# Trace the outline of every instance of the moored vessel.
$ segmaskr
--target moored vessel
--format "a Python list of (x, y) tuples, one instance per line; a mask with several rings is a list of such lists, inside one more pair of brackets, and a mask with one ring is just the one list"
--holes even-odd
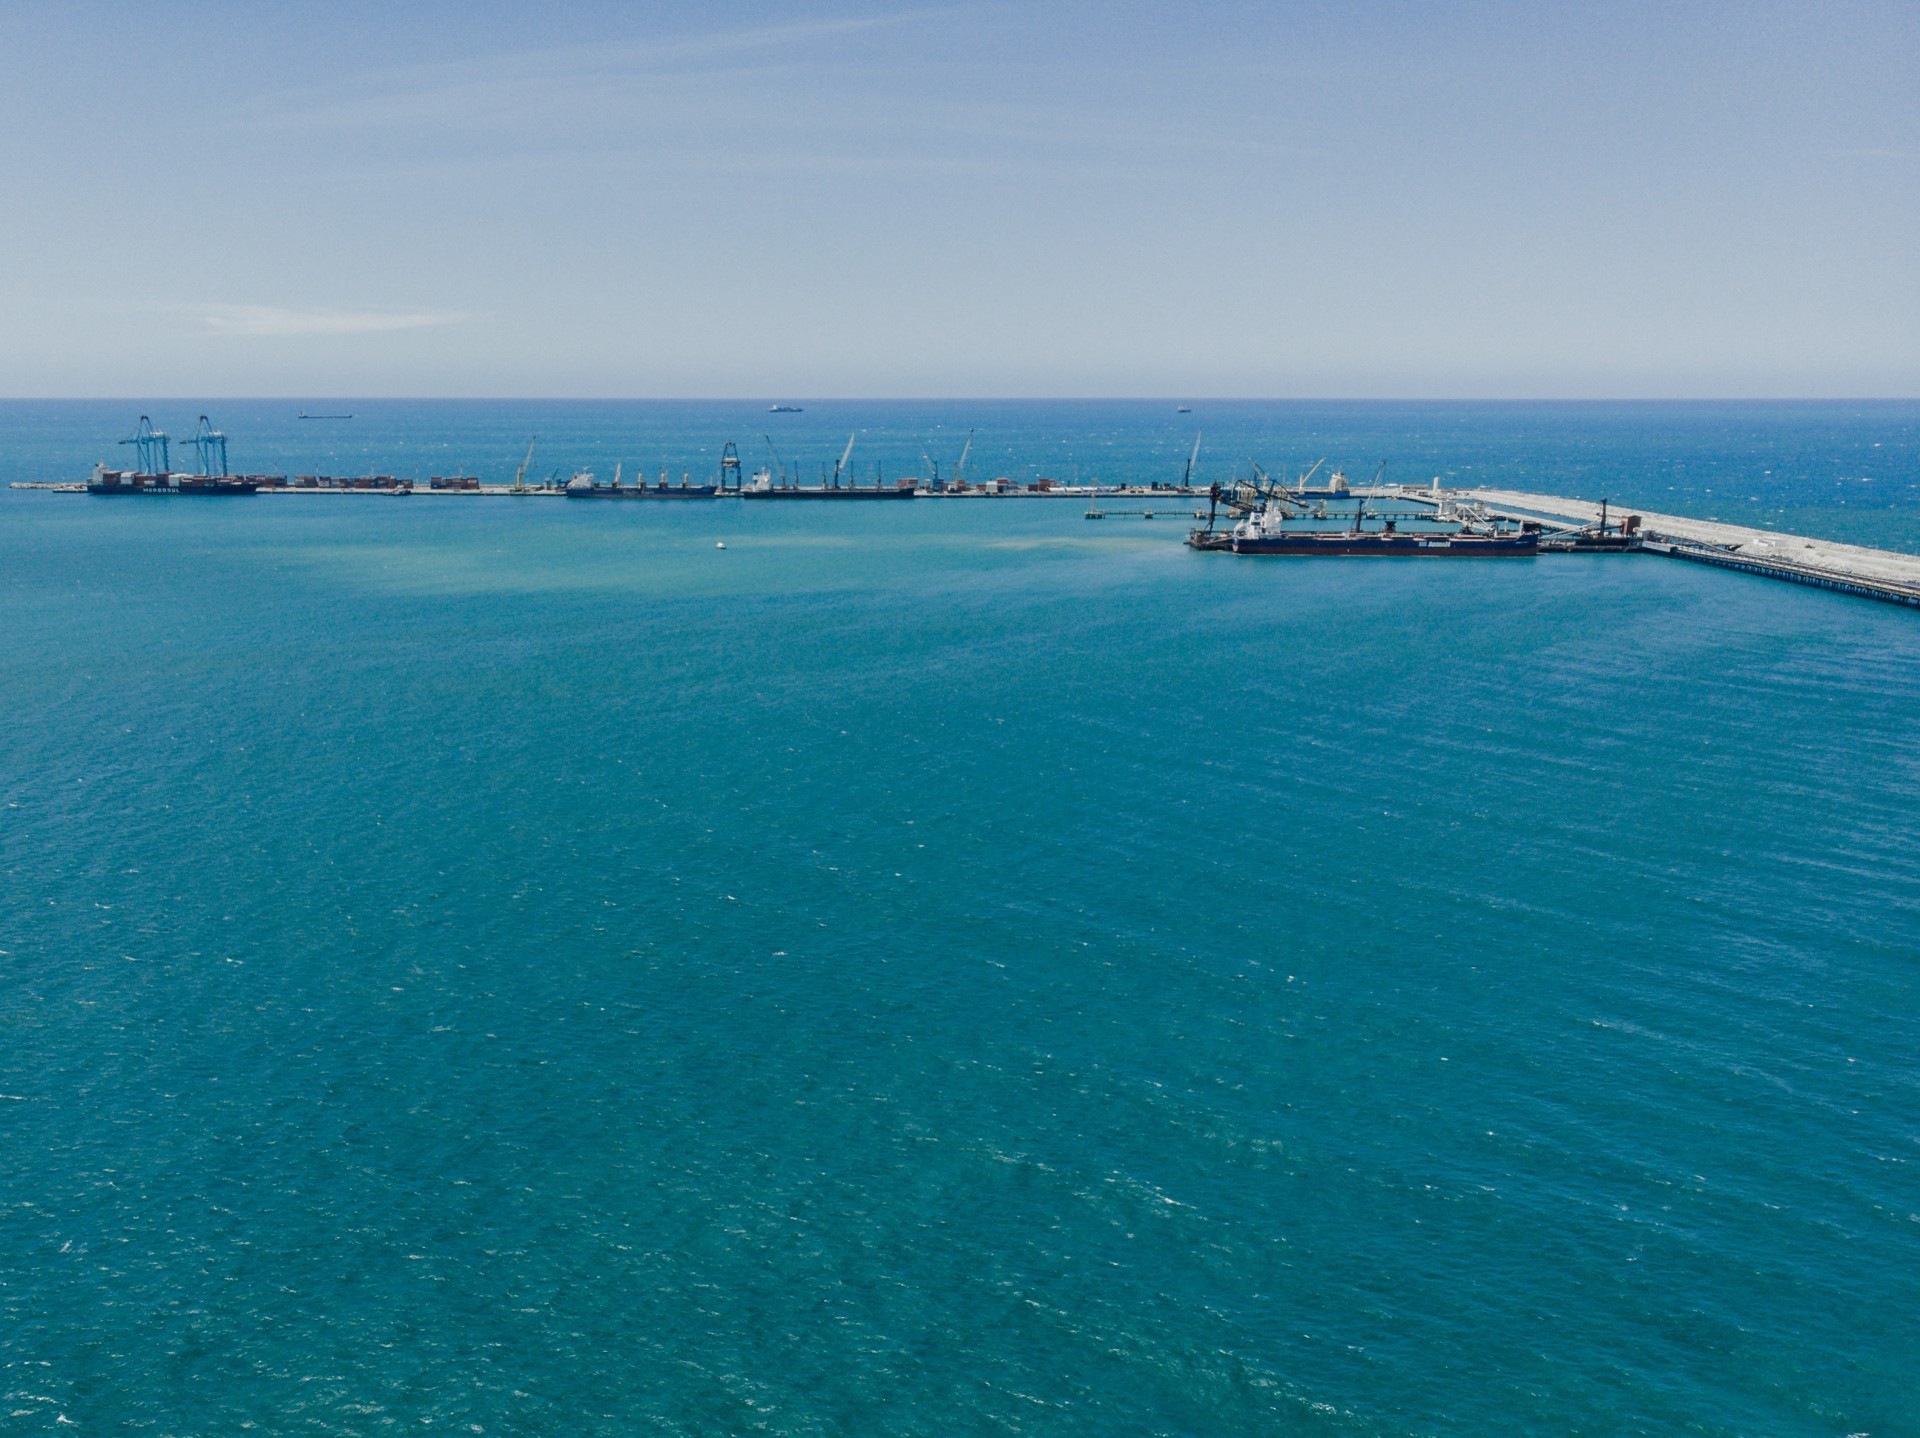
[[(1541, 536), (1538, 524), (1498, 522), (1480, 508), (1457, 508), (1435, 513), (1448, 527), (1440, 527), (1427, 516), (1373, 513), (1368, 492), (1353, 494), (1338, 471), (1325, 490), (1316, 495), (1306, 487), (1313, 470), (1294, 488), (1274, 481), (1255, 463), (1253, 480), (1211, 486), (1206, 527), (1191, 532), (1186, 543), (1196, 550), (1285, 557), (1443, 557), (1466, 558), (1531, 557), (1539, 553)], [(1344, 515), (1329, 515), (1329, 503), (1352, 497), (1354, 507)], [(1222, 508), (1239, 517), (1228, 529), (1216, 527)], [(1414, 518), (1420, 527), (1402, 530), (1397, 522), (1402, 518)]]
[(212, 476), (171, 473), (147, 473), (113, 470), (99, 463), (86, 484), (88, 494), (116, 496), (124, 495), (177, 496), (234, 496), (255, 494), (262, 481), (254, 477)]
[(708, 499), (716, 497), (720, 491), (717, 484), (692, 485), (684, 478), (678, 486), (671, 486), (663, 475), (657, 486), (648, 486), (643, 477), (631, 485), (623, 485), (618, 470), (611, 484), (600, 484), (590, 472), (575, 473), (564, 488), (565, 497), (581, 499)]
[(1538, 554), (1538, 533), (1516, 532), (1490, 534), (1398, 532), (1391, 525), (1382, 531), (1267, 531), (1244, 535), (1237, 526), (1227, 545), (1234, 554), (1271, 555), (1297, 557), (1530, 557)]
[(917, 492), (911, 481), (902, 481), (892, 486), (877, 485), (870, 487), (829, 485), (807, 486), (775, 483), (771, 471), (762, 469), (740, 491), (741, 497), (751, 499), (825, 500), (859, 501), (911, 499)]
[(1491, 524), (1462, 526), (1454, 530), (1400, 530), (1395, 520), (1386, 518), (1379, 529), (1366, 529), (1367, 507), (1364, 500), (1355, 508), (1349, 528), (1338, 530), (1307, 527), (1297, 522), (1289, 525), (1293, 506), (1274, 499), (1246, 516), (1231, 528), (1226, 547), (1236, 554), (1294, 557), (1532, 557), (1539, 551), (1538, 529), (1510, 529)]

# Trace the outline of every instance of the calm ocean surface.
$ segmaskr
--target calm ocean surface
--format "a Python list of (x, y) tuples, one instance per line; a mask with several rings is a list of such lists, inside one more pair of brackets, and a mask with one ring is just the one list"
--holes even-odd
[[(1076, 501), (689, 506), (330, 496), (140, 502), (0, 489), (0, 1433), (381, 1433), (1920, 1435), (1920, 613), (1647, 557), (1435, 566), (1240, 561), (1185, 551), (1177, 519), (1084, 521)], [(1199, 427), (1203, 482), (1245, 464), (1507, 483), (1920, 551), (1920, 405), (1022, 404), (583, 404), (311, 403), (354, 420), (297, 422), (298, 403), (0, 404), (0, 480), (79, 478), (144, 409), (177, 436), (211, 412), (239, 470), (510, 474), (537, 433), (536, 470), (710, 471), (724, 439), (818, 472), (857, 427), (861, 478), (949, 466), (973, 428), (972, 478), (1176, 479)]]

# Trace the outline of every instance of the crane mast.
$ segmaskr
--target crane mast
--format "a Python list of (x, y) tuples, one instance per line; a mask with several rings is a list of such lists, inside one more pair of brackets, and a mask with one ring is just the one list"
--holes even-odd
[(226, 435), (213, 429), (207, 416), (203, 414), (199, 418), (197, 431), (188, 442), (197, 453), (197, 474), (206, 477), (227, 476)]
[(164, 474), (170, 472), (169, 438), (165, 433), (154, 430), (149, 417), (143, 414), (139, 419), (135, 435), (118, 443), (122, 445), (133, 445), (136, 450), (136, 461), (139, 473)]

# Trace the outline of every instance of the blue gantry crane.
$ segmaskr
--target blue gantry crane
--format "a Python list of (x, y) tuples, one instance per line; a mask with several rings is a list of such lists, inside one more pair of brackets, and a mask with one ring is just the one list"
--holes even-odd
[(143, 414), (139, 419), (135, 435), (117, 443), (136, 446), (137, 472), (148, 474), (165, 474), (170, 472), (169, 449), (169, 438), (165, 433), (154, 430), (149, 417)]
[(198, 428), (189, 442), (197, 453), (197, 473), (202, 476), (227, 476), (226, 436), (211, 427), (208, 417), (204, 414), (199, 417)]

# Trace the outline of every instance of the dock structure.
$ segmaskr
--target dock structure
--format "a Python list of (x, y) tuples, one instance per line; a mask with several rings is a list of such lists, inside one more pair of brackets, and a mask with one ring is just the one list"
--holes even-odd
[[(1649, 553), (1920, 609), (1920, 555), (1550, 494), (1498, 489), (1376, 485), (1287, 491), (1301, 498), (1409, 502), (1437, 520), (1501, 520), (1541, 526), (1541, 552)], [(289, 494), (562, 497), (569, 491), (559, 484), (526, 485), (524, 461), (513, 485), (484, 484), (468, 475), (431, 477), (423, 489), (413, 480), (378, 474), (350, 477), (239, 475), (231, 481), (158, 473), (168, 484), (113, 492), (166, 493), (206, 492), (215, 483), (248, 494)], [(1094, 504), (1087, 517), (1103, 517), (1100, 500), (1150, 500), (1167, 506), (1220, 495), (1191, 485), (1187, 474), (1181, 484), (1061, 484), (1044, 478), (1021, 486), (1007, 480), (919, 489), (921, 496), (1086, 499)], [(1227, 550), (1227, 536), (1212, 529), (1211, 510), (1193, 512), (1210, 524), (1187, 540), (1197, 550)], [(202, 442), (220, 446), (217, 457), (202, 448), (202, 470), (224, 469), (224, 438), (202, 419)], [(87, 493), (87, 482), (14, 481), (11, 488)], [(125, 443), (158, 446), (165, 439), (144, 421), (141, 433)], [(741, 489), (716, 486), (712, 497), (739, 497)], [(1158, 516), (1152, 509), (1136, 511), (1148, 519)]]
[(1476, 504), (1492, 516), (1523, 521), (1549, 519), (1586, 527), (1624, 525), (1637, 519), (1640, 550), (1736, 571), (1920, 608), (1920, 556), (1755, 528), (1561, 496), (1487, 488), (1436, 491), (1409, 486), (1396, 491), (1399, 498), (1430, 504)]
[[(248, 476), (240, 477), (257, 483), (259, 495), (325, 495), (356, 496), (401, 494), (440, 497), (510, 496), (523, 498), (565, 497), (568, 491), (563, 484), (486, 484), (471, 476), (434, 476), (423, 482), (390, 476)], [(922, 487), (908, 491), (921, 498), (965, 499), (1150, 500), (1164, 503), (1207, 500), (1206, 488), (1166, 485), (1120, 485), (1102, 486), (1045, 484), (1017, 486), (1008, 481), (931, 489)], [(83, 481), (13, 481), (11, 489), (85, 493), (89, 486)], [(738, 498), (743, 490), (717, 486), (712, 498)], [(862, 496), (874, 492), (861, 488)]]

